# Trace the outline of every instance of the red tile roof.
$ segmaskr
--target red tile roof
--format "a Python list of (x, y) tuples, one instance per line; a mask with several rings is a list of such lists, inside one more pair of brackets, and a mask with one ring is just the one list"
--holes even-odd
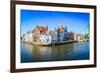
[(48, 27), (41, 26), (37, 26), (37, 27), (40, 32), (43, 32), (48, 31)]

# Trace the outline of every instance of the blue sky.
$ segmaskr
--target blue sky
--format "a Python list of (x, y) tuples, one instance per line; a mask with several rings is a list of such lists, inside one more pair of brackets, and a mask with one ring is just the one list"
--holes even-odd
[(85, 34), (87, 31), (87, 27), (89, 23), (90, 17), (89, 19), (90, 15), (89, 13), (84, 13), (80, 12), (82, 13), (76, 12), (67, 12), (53, 11), (46, 11), (32, 10), (21, 10), (21, 21), (20, 19), (21, 23), (21, 36), (27, 32), (29, 31), (33, 31), (31, 30), (37, 25), (43, 26), (47, 26), (48, 25), (49, 30), (53, 30), (58, 27), (61, 26), (66, 26), (68, 30), (69, 31), (73, 31), (79, 33)]

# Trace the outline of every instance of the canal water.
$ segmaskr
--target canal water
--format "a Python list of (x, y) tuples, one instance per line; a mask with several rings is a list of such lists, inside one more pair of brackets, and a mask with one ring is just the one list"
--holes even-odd
[(21, 63), (25, 63), (36, 62), (40, 62), (55, 61), (63, 61), (67, 60), (65, 61), (74, 60), (88, 60), (89, 58), (89, 42), (77, 42), (75, 43), (70, 43), (58, 45), (46, 46), (36, 46), (24, 43), (21, 43)]

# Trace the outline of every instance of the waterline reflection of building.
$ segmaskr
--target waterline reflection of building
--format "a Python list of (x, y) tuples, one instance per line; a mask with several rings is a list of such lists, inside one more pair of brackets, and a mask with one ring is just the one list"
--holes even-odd
[[(70, 52), (72, 52), (74, 47), (74, 44), (58, 45), (60, 46), (56, 45), (58, 46), (37, 46), (33, 45), (35, 46), (31, 46), (28, 44), (26, 45), (25, 45), (29, 51), (32, 56), (33, 60), (33, 62), (47, 61), (53, 61), (66, 60), (67, 58), (70, 59), (68, 57), (72, 56), (71, 55)], [(25, 44), (25, 43), (24, 42), (24, 44)], [(63, 47), (63, 48), (62, 49), (62, 47)], [(70, 55), (70, 56), (69, 56), (69, 55)]]
[(53, 61), (62, 61), (67, 60), (65, 61), (70, 60), (85, 60), (89, 59), (89, 42), (77, 42), (75, 43), (71, 43), (60, 45), (58, 45), (54, 46), (56, 45), (48, 46), (38, 46), (34, 45), (34, 46), (29, 44), (23, 43), (22, 42), (21, 51), (21, 62), (26, 62), (24, 63), (29, 62), (38, 62)]

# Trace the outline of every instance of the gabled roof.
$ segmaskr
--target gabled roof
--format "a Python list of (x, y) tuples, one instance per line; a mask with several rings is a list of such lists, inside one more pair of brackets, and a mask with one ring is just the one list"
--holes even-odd
[(48, 31), (48, 27), (46, 26), (47, 27), (41, 26), (37, 26), (37, 29), (41, 32)]

